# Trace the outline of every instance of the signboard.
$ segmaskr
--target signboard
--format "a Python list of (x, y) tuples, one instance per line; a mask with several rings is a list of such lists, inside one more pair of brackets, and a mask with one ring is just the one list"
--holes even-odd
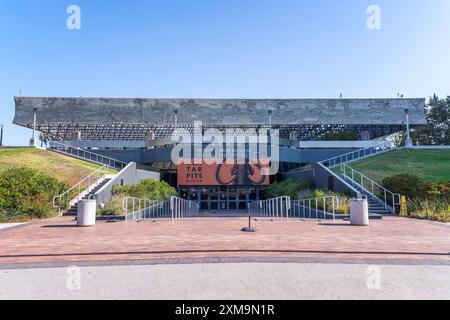
[(269, 164), (264, 163), (252, 164), (226, 164), (214, 164), (180, 164), (178, 167), (178, 186), (258, 186), (269, 185), (270, 180), (270, 176), (263, 176), (261, 173), (262, 168), (269, 168)]

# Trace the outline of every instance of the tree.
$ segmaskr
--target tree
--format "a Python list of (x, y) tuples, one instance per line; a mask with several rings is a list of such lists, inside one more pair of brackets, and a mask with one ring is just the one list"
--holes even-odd
[[(417, 128), (412, 131), (412, 138), (414, 142), (417, 142), (421, 145), (450, 145), (450, 95), (445, 99), (440, 99), (435, 93), (429, 100), (427, 105), (426, 116), (427, 124)], [(402, 135), (401, 140), (401, 145), (403, 145), (405, 140), (405, 135)]]
[(427, 120), (427, 127), (422, 129), (422, 135), (429, 136), (434, 144), (443, 145), (450, 145), (450, 95), (445, 99), (440, 99), (435, 93), (434, 96), (430, 98), (428, 105)]

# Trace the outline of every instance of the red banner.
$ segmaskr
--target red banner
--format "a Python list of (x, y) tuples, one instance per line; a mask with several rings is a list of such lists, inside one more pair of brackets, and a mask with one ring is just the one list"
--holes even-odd
[(225, 164), (219, 164), (221, 165), (214, 164), (210, 165), (206, 164), (180, 164), (178, 167), (178, 186), (227, 186), (231, 185), (242, 186), (256, 186), (269, 185), (270, 177), (261, 175), (261, 170), (264, 168), (269, 168), (269, 164)]

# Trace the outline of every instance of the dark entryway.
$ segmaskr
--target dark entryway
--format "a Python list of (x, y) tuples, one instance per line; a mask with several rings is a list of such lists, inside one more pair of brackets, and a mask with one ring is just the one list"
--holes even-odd
[(247, 187), (243, 186), (206, 186), (202, 187), (178, 187), (178, 193), (181, 198), (198, 202), (200, 206), (200, 211), (246, 211), (250, 202), (266, 199), (266, 187), (257, 186), (251, 186)]

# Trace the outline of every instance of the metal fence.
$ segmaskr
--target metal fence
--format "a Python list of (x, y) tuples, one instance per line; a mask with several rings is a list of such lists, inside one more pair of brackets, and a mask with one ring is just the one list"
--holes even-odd
[(336, 213), (339, 207), (339, 198), (335, 196), (327, 196), (323, 197), (315, 198), (299, 200), (295, 200), (291, 202), (291, 208), (290, 217), (302, 218), (309, 219), (336, 219)]
[(288, 219), (290, 215), (291, 203), (291, 199), (287, 196), (282, 196), (284, 197), (272, 198), (272, 199), (256, 201), (249, 204), (249, 214), (258, 215), (264, 217), (276, 219)]
[(393, 150), (396, 150), (396, 147), (391, 143), (387, 141), (383, 141), (375, 146), (363, 149), (358, 150), (345, 154), (329, 159), (320, 162), (325, 166), (331, 169), (335, 168), (341, 165), (346, 164), (360, 160)]
[(300, 218), (311, 219), (331, 219), (335, 220), (339, 205), (339, 198), (335, 196), (327, 196), (323, 197), (291, 201), (291, 197), (286, 196), (265, 200), (252, 202), (249, 206), (249, 214), (267, 218), (278, 219)]
[(107, 165), (111, 168), (118, 169), (116, 170), (121, 170), (127, 166), (128, 164), (122, 161), (118, 160), (85, 150), (81, 148), (76, 148), (57, 141), (50, 141), (48, 145), (48, 149), (87, 160), (98, 164)]
[(177, 220), (192, 216), (199, 213), (199, 206), (196, 202), (190, 201), (176, 197), (172, 197), (167, 201), (159, 201), (130, 197), (125, 197), (123, 200), (123, 209), (126, 221), (137, 221), (168, 218), (167, 219)]

